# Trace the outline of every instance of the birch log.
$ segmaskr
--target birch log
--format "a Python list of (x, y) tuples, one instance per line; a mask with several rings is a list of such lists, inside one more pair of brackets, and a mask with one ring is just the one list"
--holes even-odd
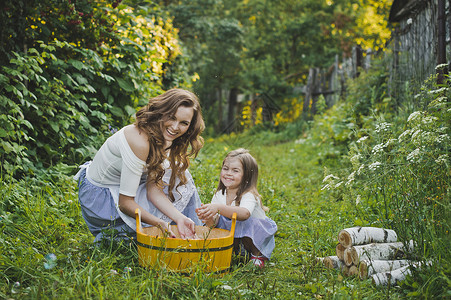
[(408, 265), (402, 267), (398, 269), (387, 272), (376, 273), (371, 276), (373, 284), (378, 285), (389, 285), (387, 284), (393, 285), (397, 284), (397, 282), (405, 279), (407, 275), (410, 275), (412, 268), (416, 268), (420, 269), (424, 265), (431, 267), (433, 262), (429, 261), (424, 262), (412, 262)]
[(341, 260), (343, 260), (344, 256), (344, 252), (346, 248), (343, 245), (339, 243), (338, 245), (337, 243), (336, 250), (336, 256)]
[(407, 275), (411, 274), (411, 269), (410, 271), (409, 265), (397, 269), (390, 272), (386, 272), (378, 273), (372, 275), (372, 283), (379, 286), (380, 285), (394, 285), (399, 281), (401, 281), (405, 279)]
[(344, 256), (344, 260), (345, 264), (349, 265), (353, 264), (358, 265), (360, 261), (367, 260), (390, 260), (399, 259), (405, 257), (406, 252), (412, 251), (413, 247), (413, 241), (410, 241), (407, 250), (402, 242), (386, 243), (376, 243), (365, 245), (357, 246), (353, 246), (345, 250)]
[(398, 269), (405, 266), (409, 264), (410, 260), (362, 260), (359, 265), (359, 277), (362, 279), (366, 279), (376, 273), (387, 272)]
[(393, 230), (374, 227), (353, 227), (341, 230), (338, 235), (338, 242), (346, 248), (356, 245), (361, 245), (373, 243), (382, 243), (397, 242), (397, 233)]
[(327, 268), (332, 269), (336, 269), (341, 270), (343, 263), (338, 257), (339, 256), (328, 256), (323, 259), (323, 262), (326, 267)]
[(352, 264), (349, 268), (348, 272), (348, 276), (354, 276), (358, 275), (358, 271), (359, 273), (357, 266), (353, 265)]

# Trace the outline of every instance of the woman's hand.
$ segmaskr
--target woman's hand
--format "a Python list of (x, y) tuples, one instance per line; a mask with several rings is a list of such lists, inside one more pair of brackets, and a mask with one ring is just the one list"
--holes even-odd
[(169, 223), (165, 222), (162, 219), (161, 222), (158, 223), (157, 227), (159, 227), (161, 231), (162, 231), (164, 236), (168, 235), (168, 236), (172, 238), (176, 238), (176, 236), (171, 229)]
[(186, 217), (184, 217), (175, 221), (177, 224), (178, 230), (181, 238), (184, 239), (194, 238), (195, 236), (195, 223), (190, 219)]

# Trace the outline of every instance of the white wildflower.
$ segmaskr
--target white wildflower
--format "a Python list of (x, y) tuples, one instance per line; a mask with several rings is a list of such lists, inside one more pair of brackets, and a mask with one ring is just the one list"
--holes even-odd
[(355, 171), (353, 172), (349, 175), (347, 179), (348, 179), (348, 180), (345, 185), (348, 186), (354, 181), (356, 172)]
[(357, 139), (357, 143), (361, 143), (367, 139), (368, 139), (369, 136), (365, 136), (361, 137), (358, 141)]
[(330, 174), (328, 175), (324, 178), (322, 182), (324, 183), (325, 182), (330, 180), (331, 179), (333, 180), (340, 179), (332, 174)]
[(344, 181), (342, 181), (338, 182), (337, 184), (335, 184), (334, 188), (337, 188), (341, 186), (343, 182)]
[(442, 63), (444, 64), (440, 64), (435, 67), (436, 72), (437, 71), (443, 68), (447, 68), (448, 66), (448, 64), (446, 63)]
[(403, 141), (405, 137), (411, 134), (413, 132), (409, 129), (407, 130), (406, 130), (398, 137), (398, 141), (401, 142)]
[(297, 140), (296, 139), (295, 144), (304, 144), (306, 141), (306, 139), (301, 139), (303, 138)]
[(441, 144), (449, 141), (449, 136), (446, 134), (441, 134), (443, 135), (438, 135), (440, 136), (436, 137), (435, 141), (436, 143)]
[(416, 161), (420, 154), (420, 148), (418, 148), (416, 149), (407, 155), (407, 160), (412, 163), (414, 163)]
[(331, 188), (330, 184), (327, 184), (320, 189), (322, 190), (330, 190)]
[(361, 154), (357, 154), (353, 156), (350, 159), (351, 162), (354, 167), (357, 167), (360, 163)]
[(417, 130), (413, 133), (411, 137), (411, 141), (415, 141), (416, 140), (418, 135), (420, 135), (423, 131), (420, 129)]
[(357, 175), (361, 175), (360, 174), (364, 168), (365, 166), (363, 163), (359, 168), (357, 172)]
[(375, 130), (378, 133), (385, 132), (389, 131), (391, 124), (386, 122), (382, 122), (384, 123), (377, 124)]
[(377, 155), (379, 153), (384, 151), (385, 144), (383, 143), (379, 144), (378, 144), (373, 147), (372, 152), (373, 155)]
[(446, 92), (448, 91), (448, 88), (446, 87), (442, 87), (442, 88), (435, 90), (430, 90), (428, 93), (433, 95)]
[(380, 162), (375, 162), (370, 165), (367, 167), (372, 171), (374, 171), (382, 165)]
[(361, 200), (361, 195), (358, 195), (356, 199), (356, 202), (355, 202), (357, 206), (360, 202)]
[(413, 21), (412, 18), (408, 18), (410, 19), (407, 19), (406, 24), (407, 22), (407, 26), (408, 25), (412, 24)]
[(384, 145), (384, 147), (387, 147), (394, 144), (397, 140), (395, 139), (389, 139)]
[(449, 159), (448, 154), (443, 154), (439, 156), (435, 161), (438, 165), (444, 164), (448, 165), (449, 163)]
[(428, 116), (428, 117), (423, 118), (422, 123), (427, 125), (429, 124), (433, 124), (434, 122), (435, 121), (439, 119), (437, 118), (432, 116)]
[(416, 111), (411, 114), (409, 116), (407, 120), (407, 122), (410, 122), (415, 120), (421, 116), (422, 116), (423, 112), (419, 111)]

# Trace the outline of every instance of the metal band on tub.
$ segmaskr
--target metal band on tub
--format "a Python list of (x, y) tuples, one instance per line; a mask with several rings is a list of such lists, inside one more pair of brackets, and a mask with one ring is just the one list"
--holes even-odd
[(137, 245), (143, 247), (148, 248), (154, 250), (164, 251), (175, 252), (215, 252), (220, 251), (227, 250), (233, 247), (233, 244), (226, 246), (222, 247), (210, 248), (194, 249), (176, 248), (170, 248), (154, 246), (146, 244), (144, 244), (138, 241), (136, 241)]

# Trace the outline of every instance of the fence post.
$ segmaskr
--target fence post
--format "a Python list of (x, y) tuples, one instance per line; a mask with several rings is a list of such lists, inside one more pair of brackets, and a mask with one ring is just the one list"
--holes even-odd
[(310, 101), (312, 97), (314, 85), (314, 83), (316, 75), (316, 69), (312, 68), (310, 68), (307, 83), (307, 85), (305, 89), (305, 93), (303, 106), (303, 110), (302, 114), (304, 119), (307, 119), (308, 114), (310, 105)]
[[(437, 65), (446, 64), (446, 25), (445, 4), (445, 0), (438, 0), (437, 11), (438, 13), (437, 18), (438, 34)], [(446, 67), (437, 69), (437, 83), (442, 84), (444, 80), (444, 75), (449, 73)]]

